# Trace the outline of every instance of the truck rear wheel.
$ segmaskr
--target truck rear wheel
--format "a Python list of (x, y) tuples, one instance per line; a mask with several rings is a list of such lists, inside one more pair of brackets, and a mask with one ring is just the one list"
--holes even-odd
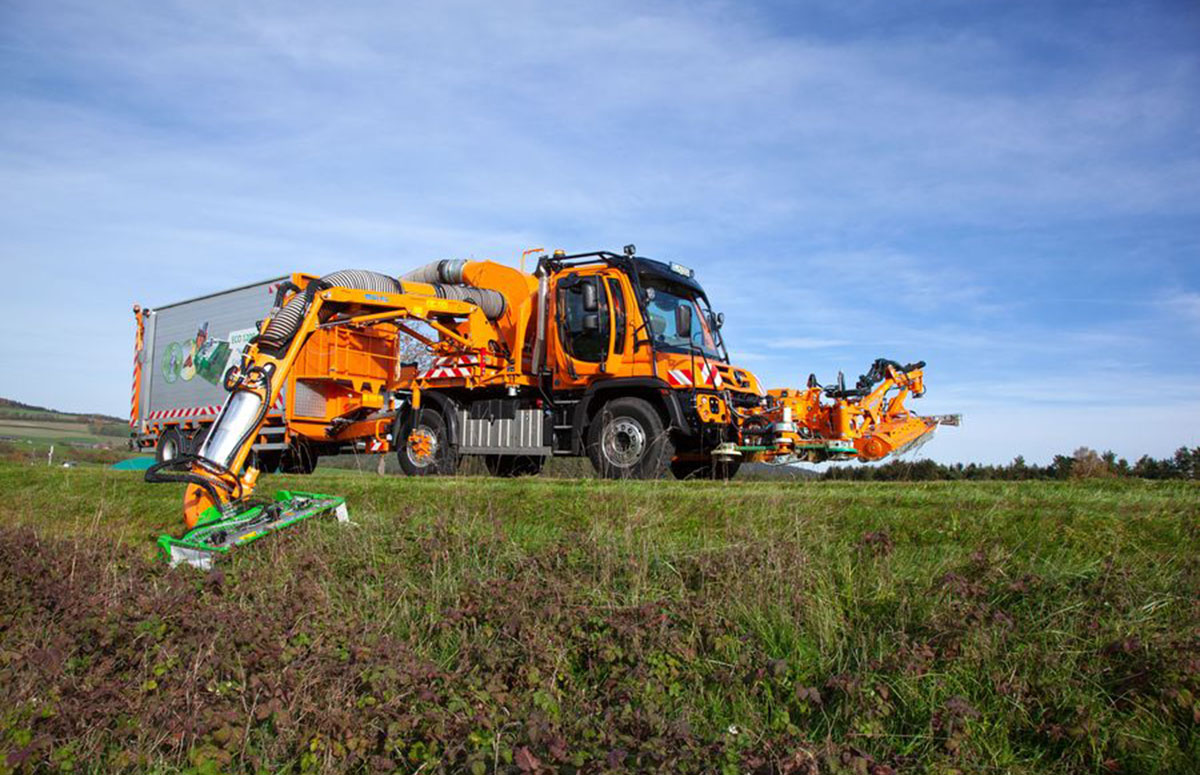
[(523, 476), (534, 476), (540, 474), (545, 462), (545, 457), (530, 455), (484, 455), (484, 463), (489, 473), (493, 476), (509, 478)]
[(604, 405), (589, 426), (587, 450), (594, 468), (600, 476), (613, 479), (658, 479), (665, 475), (674, 452), (674, 445), (664, 427), (660, 416), (651, 404), (640, 398), (626, 397), (616, 399)]
[(253, 453), (254, 467), (258, 468), (261, 473), (266, 474), (276, 473), (280, 471), (285, 452), (278, 450), (268, 450), (266, 451), (258, 451)]
[(206, 440), (212, 426), (210, 424), (202, 427), (193, 433), (187, 440), (187, 452), (194, 455), (198, 454), (200, 449)]
[(159, 436), (155, 448), (155, 455), (156, 463), (171, 460), (178, 457), (186, 452), (185, 440), (177, 428), (172, 427), (166, 429)]
[(301, 437), (294, 437), (288, 448), (283, 454), (279, 464), (279, 468), (283, 473), (309, 475), (314, 471), (317, 465), (318, 457), (311, 444)]
[(398, 460), (401, 468), (408, 476), (451, 475), (457, 470), (457, 454), (450, 441), (444, 418), (435, 410), (423, 407), (414, 412), (396, 439)]

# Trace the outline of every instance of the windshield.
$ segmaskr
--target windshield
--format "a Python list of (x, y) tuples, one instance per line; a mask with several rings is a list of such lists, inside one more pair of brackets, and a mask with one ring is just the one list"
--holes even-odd
[[(695, 353), (722, 361), (726, 360), (718, 341), (710, 329), (711, 313), (706, 300), (701, 294), (657, 277), (642, 275), (640, 279), (647, 297), (646, 306), (651, 337), (656, 347), (681, 352), (690, 352), (694, 347)], [(681, 336), (676, 327), (676, 309), (683, 304), (692, 307), (691, 342), (687, 337)]]

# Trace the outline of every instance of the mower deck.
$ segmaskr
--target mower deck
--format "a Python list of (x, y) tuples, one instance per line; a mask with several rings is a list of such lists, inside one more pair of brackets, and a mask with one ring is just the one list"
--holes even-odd
[(239, 510), (234, 513), (223, 513), (215, 507), (209, 507), (195, 527), (179, 539), (168, 535), (160, 536), (157, 542), (163, 555), (173, 567), (181, 563), (186, 563), (201, 569), (210, 569), (214, 559), (228, 553), (235, 548), (252, 542), (308, 518), (333, 512), (341, 522), (349, 521), (344, 498), (337, 496), (282, 490), (276, 492), (273, 501), (254, 501), (230, 505)]

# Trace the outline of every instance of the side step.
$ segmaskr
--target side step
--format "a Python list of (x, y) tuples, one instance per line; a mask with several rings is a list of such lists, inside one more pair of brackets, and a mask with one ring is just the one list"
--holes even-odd
[(203, 570), (211, 569), (214, 559), (227, 554), (233, 549), (250, 543), (310, 517), (334, 513), (339, 522), (349, 522), (344, 497), (281, 490), (276, 492), (273, 501), (254, 500), (228, 505), (237, 511), (233, 513), (223, 513), (214, 507), (207, 510), (198, 524), (179, 539), (168, 535), (160, 536), (157, 542), (161, 552), (173, 567), (185, 563)]

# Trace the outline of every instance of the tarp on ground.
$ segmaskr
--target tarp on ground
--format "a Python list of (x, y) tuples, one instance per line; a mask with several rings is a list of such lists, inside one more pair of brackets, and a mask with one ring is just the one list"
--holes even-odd
[(145, 455), (130, 458), (117, 462), (110, 467), (116, 470), (137, 471), (143, 471), (149, 468), (154, 462), (154, 456)]

